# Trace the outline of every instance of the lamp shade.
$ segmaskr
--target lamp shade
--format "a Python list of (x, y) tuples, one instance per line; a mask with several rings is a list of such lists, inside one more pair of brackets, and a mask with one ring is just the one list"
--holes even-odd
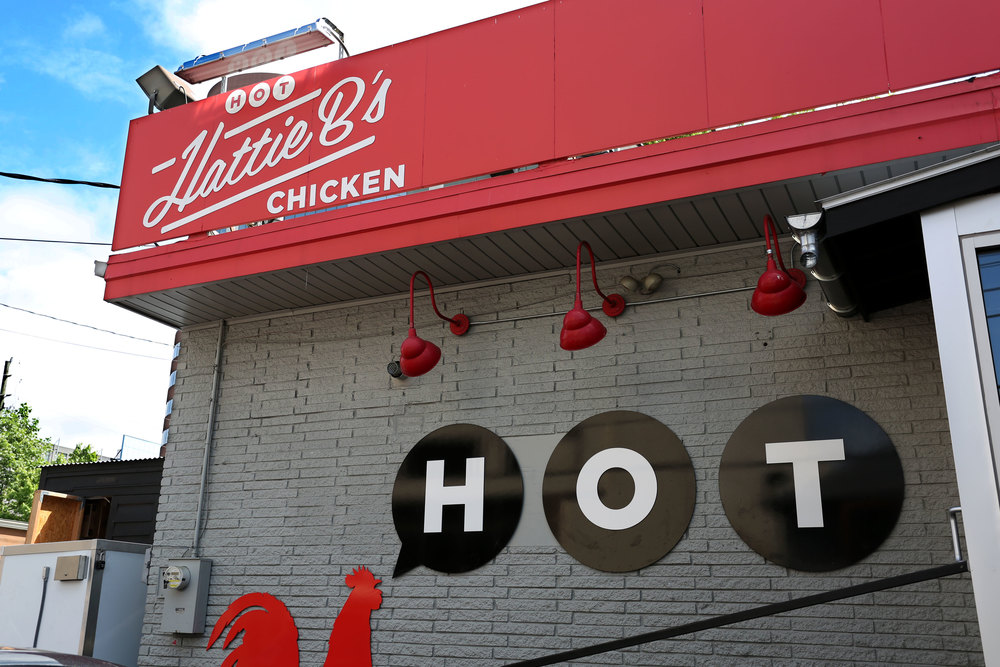
[(417, 336), (415, 328), (410, 327), (407, 339), (402, 344), (400, 350), (400, 366), (404, 375), (411, 377), (416, 377), (424, 374), (431, 370), (439, 361), (442, 353), (438, 346)]
[(787, 269), (788, 275), (801, 287), (804, 289), (806, 282), (806, 276), (805, 272), (798, 268), (795, 267)]
[(604, 338), (607, 332), (603, 324), (592, 316), (582, 306), (582, 302), (577, 298), (573, 308), (565, 315), (562, 329), (560, 333), (560, 347), (568, 352), (587, 348), (595, 344)]
[(775, 316), (789, 313), (803, 304), (807, 298), (804, 289), (806, 281), (806, 274), (797, 268), (787, 269), (784, 264), (781, 255), (776, 225), (770, 215), (764, 217), (764, 228), (767, 250), (767, 258), (766, 269), (759, 279), (751, 299), (751, 308), (760, 315)]
[(806, 299), (806, 295), (801, 285), (785, 271), (779, 269), (772, 257), (769, 255), (765, 272), (760, 276), (757, 286), (751, 298), (751, 308), (759, 314), (767, 316), (775, 316), (789, 313), (803, 304)]

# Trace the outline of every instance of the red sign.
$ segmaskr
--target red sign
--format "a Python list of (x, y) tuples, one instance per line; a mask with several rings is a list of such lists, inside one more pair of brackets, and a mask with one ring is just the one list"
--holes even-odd
[[(888, 81), (913, 85), (994, 68), (1000, 49), (996, 40), (970, 38), (1000, 21), (1000, 3), (960, 2), (962, 11), (932, 0), (860, 0), (804, 5), (793, 0), (741, 4), (719, 0), (620, 0), (555, 0), (258, 84), (131, 122), (113, 248), (117, 250), (204, 231), (288, 216), (594, 152), (886, 92)], [(945, 44), (977, 43), (976, 49), (944, 49), (923, 57), (912, 46), (929, 40), (914, 24), (933, 28), (933, 38)], [(780, 25), (784, 39), (761, 39)]]
[(400, 58), (401, 53), (384, 49), (375, 57), (358, 56), (347, 62), (336, 62), (224, 93), (198, 103), (132, 121), (128, 146), (142, 146), (144, 150), (130, 150), (126, 157), (114, 239), (114, 250), (228, 226), (273, 219), (402, 192), (421, 182), (423, 61)]

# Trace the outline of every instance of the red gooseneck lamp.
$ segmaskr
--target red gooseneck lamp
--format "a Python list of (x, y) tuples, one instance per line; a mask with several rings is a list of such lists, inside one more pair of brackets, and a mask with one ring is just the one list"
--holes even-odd
[(605, 314), (611, 317), (617, 317), (624, 311), (626, 304), (624, 298), (618, 294), (606, 295), (598, 288), (594, 255), (588, 242), (579, 243), (576, 254), (576, 286), (574, 307), (565, 315), (560, 337), (560, 348), (570, 351), (584, 349), (593, 345), (603, 339), (607, 332), (606, 328), (583, 308), (581, 297), (581, 249), (585, 247), (590, 255), (593, 283), (595, 290), (603, 299), (602, 308)]
[(751, 308), (760, 315), (775, 316), (789, 313), (803, 304), (806, 299), (804, 288), (806, 280), (806, 274), (798, 268), (786, 269), (781, 256), (776, 226), (770, 215), (765, 215), (764, 228), (767, 247), (767, 261), (766, 270), (760, 277), (751, 299)]
[(438, 346), (417, 336), (414, 324), (413, 308), (414, 290), (416, 276), (421, 275), (428, 284), (433, 310), (438, 317), (449, 322), (451, 332), (456, 335), (463, 335), (469, 330), (470, 320), (466, 315), (460, 313), (451, 318), (444, 315), (438, 310), (434, 296), (433, 286), (429, 277), (424, 271), (418, 270), (412, 274), (409, 287), (409, 330), (407, 339), (402, 343), (400, 350), (400, 367), (404, 375), (411, 377), (423, 375), (432, 369), (439, 361), (441, 357), (441, 351)]

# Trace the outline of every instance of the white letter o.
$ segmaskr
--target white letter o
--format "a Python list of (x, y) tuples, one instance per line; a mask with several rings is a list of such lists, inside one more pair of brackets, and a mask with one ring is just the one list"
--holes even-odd
[(260, 82), (251, 89), (249, 96), (249, 103), (252, 107), (257, 108), (263, 105), (270, 98), (270, 85), (266, 82)]
[[(578, 505), (586, 518), (599, 527), (609, 530), (623, 530), (633, 527), (646, 518), (654, 506), (657, 494), (657, 483), (655, 473), (648, 460), (633, 450), (620, 447), (606, 449), (594, 455), (583, 465), (577, 478), (576, 491)], [(608, 508), (600, 499), (598, 493), (598, 483), (603, 473), (615, 468), (620, 468), (630, 474), (633, 479), (635, 490), (632, 500), (624, 507), (617, 509)]]

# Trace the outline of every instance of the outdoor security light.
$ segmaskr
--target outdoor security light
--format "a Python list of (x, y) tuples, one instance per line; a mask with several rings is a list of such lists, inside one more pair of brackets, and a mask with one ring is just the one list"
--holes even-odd
[(161, 66), (157, 65), (135, 80), (149, 99), (148, 114), (153, 113), (154, 106), (161, 111), (178, 106), (195, 100), (187, 89), (190, 88), (189, 84), (170, 73)]
[(174, 74), (191, 83), (198, 83), (269, 63), (315, 49), (333, 44), (339, 44), (339, 58), (348, 55), (343, 39), (343, 33), (326, 18), (321, 18), (312, 23), (245, 44), (212, 54), (200, 56), (181, 65)]
[(667, 267), (673, 267), (679, 275), (680, 269), (677, 265), (671, 264), (665, 264), (656, 267), (644, 278), (640, 282), (640, 294), (647, 295), (651, 294), (660, 288), (663, 282), (664, 278), (657, 270)]
[(630, 275), (622, 277), (619, 284), (628, 292), (632, 292), (638, 290), (641, 295), (648, 295), (654, 293), (662, 285), (664, 278), (661, 274), (656, 272), (661, 268), (668, 267), (675, 269), (676, 273), (680, 274), (680, 267), (674, 264), (665, 264), (654, 267), (643, 279), (638, 279)]
[(620, 281), (620, 285), (628, 292), (632, 292), (638, 290), (640, 286), (640, 281), (631, 275), (627, 275), (622, 277)]

